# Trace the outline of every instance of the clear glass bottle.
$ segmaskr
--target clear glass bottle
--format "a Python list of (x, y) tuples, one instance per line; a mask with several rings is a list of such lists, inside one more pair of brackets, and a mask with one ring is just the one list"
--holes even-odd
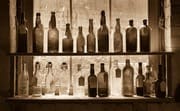
[(91, 64), (90, 67), (90, 74), (88, 78), (88, 96), (91, 97), (96, 97), (97, 95), (97, 78), (94, 71), (94, 64)]
[(144, 89), (143, 87), (144, 91), (143, 92), (145, 97), (150, 97), (151, 96), (152, 88), (152, 82), (150, 78), (151, 72), (151, 66), (147, 65), (146, 68), (147, 72), (146, 73), (146, 78), (144, 82)]
[(51, 12), (51, 19), (49, 23), (48, 38), (48, 52), (53, 53), (57, 53), (59, 49), (59, 32), (57, 28), (56, 27), (56, 21), (55, 12)]
[(19, 75), (18, 76), (18, 96), (29, 96), (29, 75), (27, 69), (26, 63), (25, 63), (21, 65), (21, 71)]
[(101, 97), (108, 97), (109, 93), (108, 95), (108, 73), (106, 72), (104, 67), (104, 63), (101, 63), (100, 67), (101, 65), (101, 67), (100, 71), (97, 76), (97, 81), (98, 85), (97, 86), (98, 90), (97, 93), (98, 91), (98, 96)]
[(123, 87), (122, 90), (122, 95), (127, 96), (133, 96), (134, 92), (134, 70), (132, 66), (130, 64), (130, 60), (128, 59), (126, 59), (126, 64), (124, 68), (123, 69), (123, 74), (122, 87)]
[(72, 53), (73, 51), (73, 40), (70, 28), (70, 24), (66, 24), (66, 29), (65, 36), (68, 38), (64, 38), (63, 41), (63, 52), (68, 53)]
[(90, 53), (95, 53), (96, 49), (96, 40), (95, 35), (93, 31), (93, 19), (89, 19), (89, 34), (87, 36), (87, 52)]
[(137, 96), (143, 96), (143, 85), (145, 77), (144, 76), (142, 72), (142, 64), (143, 63), (139, 62), (138, 74), (136, 78), (136, 92)]
[(17, 38), (17, 52), (25, 52), (23, 53), (28, 52), (28, 29), (25, 23), (25, 17), (24, 13), (21, 13), (20, 24), (18, 27)]
[(122, 95), (122, 79), (121, 70), (118, 65), (118, 60), (115, 60), (111, 69), (111, 75), (110, 73), (111, 77), (111, 95), (114, 96), (118, 96)]
[(129, 26), (126, 30), (126, 52), (136, 52), (137, 50), (137, 30), (135, 26), (134, 28), (134, 24), (133, 20), (129, 20)]
[(163, 70), (163, 66), (161, 65), (157, 66), (159, 67), (158, 75), (158, 79), (155, 83), (155, 96), (159, 98), (165, 98), (166, 94), (166, 85), (165, 76)]
[(82, 73), (81, 68), (81, 64), (78, 64), (77, 67), (77, 71), (73, 78), (73, 82), (74, 80), (73, 84), (74, 86), (73, 87), (74, 93), (72, 93), (76, 96), (85, 96), (85, 78), (83, 74)]
[(55, 92), (55, 86), (54, 75), (52, 69), (52, 63), (50, 62), (49, 61), (46, 67), (47, 67), (47, 72), (45, 80), (46, 91), (45, 94), (47, 96), (54, 96)]
[(42, 53), (43, 52), (44, 34), (43, 25), (41, 23), (41, 17), (40, 19), (41, 15), (40, 13), (36, 13), (36, 25), (33, 30), (33, 52), (37, 52)]
[(97, 33), (98, 39), (98, 52), (109, 52), (109, 33), (108, 28), (106, 24), (106, 20), (105, 11), (103, 11), (105, 10), (101, 11), (101, 16), (100, 25), (101, 25), (99, 29), (98, 30), (98, 35)]
[(85, 38), (84, 38), (82, 30), (82, 26), (81, 26), (77, 28), (79, 29), (79, 31), (77, 39), (77, 53), (84, 53), (85, 42)]
[(35, 71), (33, 75), (31, 85), (32, 83), (32, 96), (36, 97), (40, 97), (42, 93), (41, 83), (40, 79), (41, 77), (40, 68), (40, 64), (41, 63), (37, 62), (35, 64)]
[(122, 52), (123, 50), (123, 40), (121, 31), (120, 22), (120, 18), (117, 18), (116, 21), (116, 23), (114, 35), (114, 52)]
[(140, 51), (143, 52), (150, 52), (150, 28), (147, 24), (147, 19), (144, 19), (143, 21), (143, 25), (140, 30)]

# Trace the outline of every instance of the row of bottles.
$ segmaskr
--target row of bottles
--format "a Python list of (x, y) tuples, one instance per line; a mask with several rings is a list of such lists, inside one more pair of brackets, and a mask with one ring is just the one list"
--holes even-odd
[[(87, 42), (87, 51), (88, 53), (92, 53), (96, 52), (96, 47), (98, 50), (98, 52), (109, 52), (109, 30), (106, 24), (106, 18), (105, 11), (101, 11), (101, 14), (100, 27), (97, 32), (97, 47), (96, 44), (96, 39), (95, 35), (93, 31), (93, 19), (89, 19), (89, 33), (87, 36), (87, 41), (85, 41), (85, 38), (83, 34), (82, 26), (79, 26), (79, 31), (78, 36), (76, 42), (77, 53), (84, 53), (85, 51), (85, 42)], [(56, 26), (56, 21), (55, 12), (51, 12), (51, 18), (49, 22), (48, 39), (48, 52), (50, 53), (54, 53), (59, 51), (59, 31)], [(41, 23), (40, 13), (36, 13), (36, 25), (33, 30), (33, 52), (38, 52), (42, 53), (43, 52), (44, 32), (43, 26)], [(129, 20), (129, 26), (126, 30), (126, 52), (137, 52), (137, 29), (138, 28), (134, 27), (133, 20)], [(27, 42), (29, 38), (27, 36), (28, 31), (24, 21), (24, 15), (22, 12), (21, 22), (18, 30), (17, 45), (17, 52), (27, 52)], [(147, 20), (143, 20), (143, 27), (139, 30), (140, 34), (140, 51), (145, 52), (150, 52), (150, 28), (147, 24)], [(123, 52), (123, 37), (121, 32), (120, 19), (118, 18), (117, 17), (116, 22), (115, 31), (113, 37), (113, 42), (114, 52)], [(62, 40), (62, 51), (72, 53), (73, 51), (73, 47), (75, 47), (73, 44), (73, 40), (70, 28), (70, 24), (66, 24), (66, 28), (65, 35), (67, 37)]]
[[(96, 76), (94, 68), (94, 64), (90, 64), (90, 74), (85, 74), (82, 72), (82, 68), (81, 64), (77, 64), (77, 72), (71, 76), (69, 71), (68, 73), (68, 67), (67, 63), (63, 62), (61, 66), (62, 71), (58, 75), (54, 75), (52, 68), (53, 66), (51, 62), (48, 62), (46, 67), (47, 69), (47, 74), (41, 74), (40, 69), (40, 63), (36, 61), (35, 67), (35, 71), (32, 78), (31, 82), (29, 82), (28, 72), (26, 68), (26, 64), (24, 64), (24, 68), (22, 68), (22, 72), (21, 73), (18, 77), (18, 95), (21, 96), (28, 96), (29, 91), (29, 87), (30, 85), (30, 90), (32, 90), (32, 96), (38, 96), (38, 97), (42, 95), (66, 95), (83, 96), (96, 97), (121, 96), (121, 95), (129, 97), (133, 96), (133, 95), (149, 97), (152, 96), (152, 88), (153, 82), (151, 78), (150, 80), (150, 76), (152, 76), (151, 68), (148, 64), (146, 67), (146, 72), (143, 76), (142, 68), (142, 64), (140, 61), (138, 69), (138, 74), (135, 81), (135, 86), (134, 83), (134, 69), (131, 65), (129, 59), (126, 59), (126, 64), (123, 69), (121, 72), (121, 70), (118, 66), (118, 62), (116, 60), (113, 65), (109, 74), (108, 73), (105, 69), (104, 63), (100, 63), (100, 71)], [(159, 65), (159, 69), (158, 78), (156, 82), (155, 80), (155, 93), (156, 97), (163, 98), (166, 96), (166, 87), (165, 74), (163, 73), (163, 69), (162, 65)], [(70, 90), (72, 90), (73, 89), (72, 93)]]

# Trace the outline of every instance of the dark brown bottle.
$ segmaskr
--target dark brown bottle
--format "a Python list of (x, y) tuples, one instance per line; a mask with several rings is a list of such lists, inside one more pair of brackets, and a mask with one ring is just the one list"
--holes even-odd
[(91, 97), (96, 97), (97, 95), (97, 78), (95, 74), (94, 73), (94, 64), (91, 64), (90, 67), (90, 74), (88, 78), (88, 96)]
[(150, 28), (147, 24), (147, 20), (145, 18), (143, 21), (143, 26), (140, 30), (140, 51), (143, 52), (150, 52)]
[(53, 53), (57, 53), (59, 49), (59, 32), (57, 28), (56, 27), (56, 21), (55, 12), (51, 12), (51, 19), (49, 23), (48, 38), (48, 52)]
[(77, 53), (84, 53), (85, 39), (82, 32), (82, 26), (81, 26), (77, 29), (79, 29), (79, 31), (77, 39)]
[(159, 98), (165, 98), (166, 94), (166, 86), (165, 75), (164, 74), (162, 65), (159, 65), (158, 79), (155, 83), (155, 96)]
[(62, 45), (63, 48), (63, 52), (68, 53), (72, 53), (73, 51), (73, 40), (70, 28), (70, 24), (66, 24), (66, 29), (65, 36), (68, 37), (63, 39), (63, 44), (62, 42), (63, 46)]
[(98, 30), (98, 52), (109, 52), (109, 33), (108, 29), (106, 25), (106, 20), (105, 11), (103, 11), (105, 10), (101, 11), (101, 19), (100, 24), (101, 26)]
[(98, 96), (101, 97), (108, 97), (108, 74), (105, 70), (104, 67), (104, 63), (101, 63), (101, 70), (98, 74), (97, 77), (98, 86), (97, 84), (98, 88)]
[(134, 26), (133, 20), (129, 20), (129, 28), (126, 29), (126, 51), (129, 52), (136, 52), (137, 50), (137, 30)]
[(41, 23), (41, 17), (40, 19), (41, 14), (40, 13), (36, 13), (36, 25), (33, 30), (33, 52), (41, 52), (42, 54), (43, 50), (43, 44), (44, 34), (43, 25)]
[(25, 20), (25, 16), (23, 12), (21, 13), (20, 24), (18, 28), (17, 41), (17, 52), (22, 52), (27, 53), (28, 51), (28, 44), (27, 46), (28, 42), (27, 44), (28, 40), (28, 28), (26, 27)]

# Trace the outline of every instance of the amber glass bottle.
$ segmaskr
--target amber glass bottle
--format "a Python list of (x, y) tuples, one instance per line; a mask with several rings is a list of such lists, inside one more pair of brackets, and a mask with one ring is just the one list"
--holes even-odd
[(77, 53), (84, 53), (85, 39), (82, 32), (82, 26), (81, 26), (77, 29), (79, 29), (79, 31), (77, 39)]
[(91, 97), (96, 97), (97, 93), (97, 78), (94, 72), (94, 64), (91, 64), (90, 67), (90, 74), (88, 78), (88, 96)]

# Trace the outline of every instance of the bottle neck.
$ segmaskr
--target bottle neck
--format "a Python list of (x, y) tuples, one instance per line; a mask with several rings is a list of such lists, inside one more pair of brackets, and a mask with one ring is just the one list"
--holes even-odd
[(23, 74), (25, 75), (27, 71), (27, 65), (25, 63), (23, 66)]
[(72, 38), (72, 35), (69, 27), (66, 27), (66, 31), (65, 34), (67, 37), (68, 38)]
[(101, 16), (101, 26), (105, 26), (106, 24), (106, 19), (105, 15), (103, 16)]
[(52, 28), (56, 28), (56, 19), (55, 15), (51, 15), (51, 18), (50, 23)]
[(101, 65), (101, 72), (105, 72), (104, 65)]
[(140, 76), (141, 74), (142, 76), (142, 66), (139, 66), (138, 72)]
[(42, 23), (41, 22), (40, 16), (37, 16), (36, 19), (36, 27), (40, 27), (38, 26)]
[(120, 22), (118, 21), (116, 21), (116, 25), (115, 30), (116, 32), (120, 32)]
[(94, 67), (92, 65), (90, 69), (90, 74), (93, 75), (94, 75)]
[(89, 33), (93, 33), (93, 25), (89, 25)]

